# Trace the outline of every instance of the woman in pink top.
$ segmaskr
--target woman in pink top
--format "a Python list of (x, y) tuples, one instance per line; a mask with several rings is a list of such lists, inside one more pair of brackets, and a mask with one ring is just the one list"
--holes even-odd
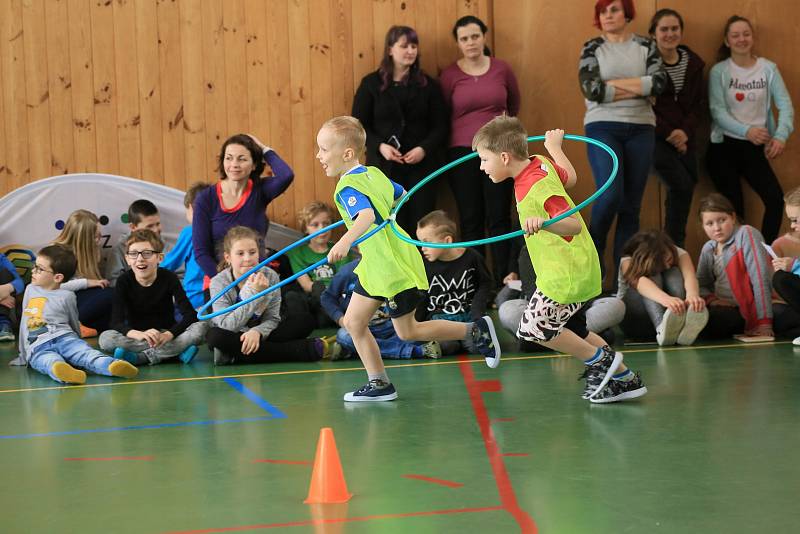
[[(516, 117), (520, 106), (520, 94), (516, 78), (508, 64), (491, 56), (486, 43), (487, 26), (476, 16), (464, 16), (456, 22), (452, 32), (463, 57), (442, 71), (440, 81), (444, 97), (451, 114), (451, 126), (448, 156), (451, 161), (470, 153), (473, 137), (479, 128), (495, 117), (504, 114)], [(484, 178), (478, 158), (474, 158), (454, 169), (449, 175), (449, 181), (459, 210), (461, 237), (465, 240), (472, 240), (497, 235), (509, 232), (511, 227), (512, 180), (496, 184)], [(492, 245), (494, 277), (497, 283), (516, 269), (511, 264), (510, 241), (505, 241)]]

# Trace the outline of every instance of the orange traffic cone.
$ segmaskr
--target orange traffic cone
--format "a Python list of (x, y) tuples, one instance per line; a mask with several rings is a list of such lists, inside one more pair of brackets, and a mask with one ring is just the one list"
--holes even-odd
[(308, 496), (304, 503), (309, 504), (328, 504), (348, 502), (352, 495), (348, 492), (335, 441), (332, 429), (327, 427), (321, 429), (319, 437)]

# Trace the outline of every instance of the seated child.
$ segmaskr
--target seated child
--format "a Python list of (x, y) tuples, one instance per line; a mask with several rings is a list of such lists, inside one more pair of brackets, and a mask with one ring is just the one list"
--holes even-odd
[(74, 252), (77, 262), (77, 268), (74, 278), (64, 282), (62, 288), (76, 293), (82, 337), (93, 337), (108, 328), (113, 300), (113, 288), (109, 287), (109, 281), (101, 277), (101, 258), (100, 245), (102, 237), (101, 226), (96, 215), (88, 210), (78, 209), (71, 213), (53, 244), (60, 244), (68, 247)]
[[(333, 325), (328, 317), (321, 308), (320, 297), (325, 288), (329, 286), (334, 275), (344, 264), (348, 263), (354, 259), (353, 254), (349, 253), (343, 259), (331, 264), (327, 262), (310, 272), (299, 277), (297, 283), (307, 297), (309, 309), (316, 320), (316, 328), (322, 328)], [(293, 273), (297, 273), (322, 259), (326, 258), (333, 244), (330, 240), (332, 232), (324, 232), (302, 245), (290, 250), (287, 254)], [(312, 201), (301, 209), (298, 213), (298, 222), (305, 235), (310, 235), (330, 225), (334, 222), (335, 213), (329, 205), (320, 201)]]
[[(790, 222), (790, 232), (777, 239), (772, 246), (778, 258), (771, 260), (775, 272), (772, 278), (773, 287), (776, 292), (787, 304), (794, 313), (800, 314), (800, 240), (798, 236), (800, 232), (800, 188), (795, 188), (784, 197), (786, 214)], [(779, 304), (774, 303), (776, 315), (776, 323), (779, 323), (778, 314)], [(794, 336), (793, 345), (800, 345), (800, 337)]]
[[(341, 355), (331, 359), (341, 359), (357, 356), (357, 352), (351, 336), (343, 326), (343, 319), (358, 279), (354, 271), (360, 260), (355, 260), (342, 266), (333, 277), (331, 283), (321, 295), (321, 304), (323, 309), (336, 324), (340, 325), (336, 335), (336, 341), (342, 348)], [(374, 336), (380, 350), (381, 358), (386, 359), (436, 358), (441, 357), (441, 349), (438, 342), (423, 343), (403, 340), (398, 337), (391, 322), (388, 308), (384, 305), (377, 310), (369, 322), (368, 328)]]
[(634, 235), (624, 246), (620, 264), (617, 296), (625, 301), (626, 313), (622, 327), (628, 337), (636, 339), (652, 339), (654, 333), (658, 345), (692, 345), (709, 320), (704, 299), (699, 296), (699, 286), (692, 259), (686, 251), (674, 245), (670, 237), (662, 230), (643, 230)]
[[(417, 309), (416, 317), (418, 321), (442, 319), (467, 323), (475, 321), (485, 315), (490, 292), (493, 286), (493, 281), (486, 266), (484, 258), (473, 248), (444, 248), (422, 247), (424, 265), (429, 286), (425, 300)], [(442, 210), (436, 210), (422, 217), (417, 224), (416, 235), (419, 240), (434, 243), (452, 243), (456, 241), (457, 233), (456, 223)], [(442, 354), (451, 355), (460, 352), (478, 352), (470, 340), (441, 341)]]
[[(139, 199), (130, 204), (127, 215), (130, 231), (145, 229), (152, 231), (160, 238), (161, 232), (160, 216), (157, 208), (151, 201), (144, 199)], [(117, 244), (108, 254), (105, 267), (105, 277), (113, 288), (120, 275), (128, 269), (128, 264), (126, 259), (128, 235), (123, 235)]]
[(19, 358), (12, 363), (16, 365), (29, 365), (37, 371), (60, 383), (83, 384), (86, 380), (86, 371), (108, 376), (131, 378), (138, 374), (138, 369), (126, 361), (112, 358), (91, 347), (79, 337), (78, 313), (75, 294), (60, 287), (63, 281), (72, 278), (77, 267), (77, 260), (70, 249), (61, 245), (51, 245), (40, 250), (32, 271), (32, 279), (24, 294), (19, 346)]
[(17, 272), (15, 267), (4, 254), (0, 253), (0, 342), (5, 341), (15, 341), (12, 325), (12, 318), (14, 314), (16, 306), (16, 295), (23, 294), (25, 285), (23, 281)]
[[(116, 285), (111, 320), (111, 328), (100, 335), (99, 344), (102, 349), (132, 363), (154, 365), (178, 355), (183, 363), (189, 363), (197, 352), (206, 330), (206, 324), (197, 320), (196, 312), (189, 301), (176, 275), (167, 269), (157, 267), (163, 257), (163, 243), (158, 235), (150, 230), (135, 230), (128, 236), (126, 257), (130, 270), (121, 273)], [(176, 307), (182, 320), (175, 322)]]
[(193, 202), (198, 193), (208, 187), (207, 183), (199, 182), (192, 185), (187, 191), (184, 197), (184, 205), (189, 226), (184, 227), (181, 231), (174, 247), (166, 255), (159, 266), (174, 272), (185, 265), (185, 272), (183, 276), (182, 284), (188, 298), (194, 308), (198, 310), (204, 303), (203, 280), (204, 274), (195, 259), (192, 241), (192, 234)]
[[(208, 345), (213, 351), (215, 365), (280, 362), (285, 361), (315, 361), (331, 355), (325, 352), (325, 344), (319, 339), (304, 339), (313, 329), (313, 320), (310, 314), (281, 318), (281, 291), (272, 291), (264, 296), (236, 309), (212, 319), (206, 338)], [(211, 280), (210, 291), (212, 296), (216, 296), (236, 279), (259, 263), (259, 235), (250, 228), (238, 226), (227, 231), (223, 244), (225, 267)], [(244, 300), (279, 282), (278, 274), (268, 267), (263, 267), (216, 300), (212, 306), (215, 312)]]
[(797, 335), (798, 317), (791, 307), (772, 303), (771, 287), (772, 270), (767, 261), (767, 253), (763, 247), (764, 240), (759, 231), (748, 225), (739, 224), (733, 205), (727, 198), (714, 192), (701, 200), (699, 212), (703, 228), (710, 240), (702, 247), (698, 264), (697, 275), (701, 296), (705, 299), (709, 313), (709, 321), (702, 333), (704, 338), (719, 339), (743, 333), (747, 336), (774, 336), (775, 332), (784, 335)]
[(527, 235), (525, 239), (537, 278), (537, 287), (521, 320), (517, 334), (520, 338), (572, 355), (584, 364), (585, 389), (582, 397), (593, 403), (608, 403), (637, 398), (647, 393), (640, 376), (624, 366), (622, 353), (613, 351), (602, 338), (587, 330), (582, 309), (587, 301), (601, 293), (600, 265), (596, 249), (580, 214), (576, 213), (545, 226), (546, 222), (559, 216), (575, 206), (563, 187), (577, 180), (576, 171), (562, 149), (564, 133), (561, 129), (546, 132), (544, 145), (552, 159), (537, 155), (529, 158), (527, 150), (527, 133), (518, 118), (499, 116), (486, 123), (474, 136), (472, 145), (477, 151), (481, 162), (480, 167), (495, 184), (510, 178), (514, 179), (514, 191), (521, 226)]
[[(515, 298), (509, 298), (499, 304), (498, 309), (499, 320), (504, 328), (513, 333), (517, 332), (524, 312), (530, 299), (536, 291), (536, 276), (527, 247), (523, 246), (519, 254), (517, 271), (521, 285), (521, 289)], [(614, 343), (614, 335), (613, 328), (621, 323), (625, 315), (625, 304), (618, 297), (601, 297), (592, 299), (586, 303), (585, 317), (587, 330), (597, 334), (610, 345)], [(519, 338), (519, 349), (524, 352), (534, 352), (541, 351), (545, 348), (533, 342)]]

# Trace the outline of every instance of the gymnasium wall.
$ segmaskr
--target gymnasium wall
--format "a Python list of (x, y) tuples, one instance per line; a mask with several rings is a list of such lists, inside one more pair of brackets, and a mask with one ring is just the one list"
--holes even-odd
[[(555, 127), (582, 134), (583, 103), (577, 80), (577, 63), (582, 43), (595, 34), (590, 0), (0, 0), (0, 195), (43, 177), (76, 172), (98, 172), (129, 176), (182, 189), (196, 180), (215, 180), (215, 159), (221, 143), (230, 133), (251, 132), (276, 149), (296, 169), (295, 185), (269, 207), (272, 219), (295, 227), (294, 211), (311, 199), (331, 197), (334, 183), (323, 175), (314, 159), (316, 130), (328, 117), (349, 112), (352, 96), (362, 76), (378, 67), (385, 30), (392, 24), (408, 24), (419, 30), (423, 68), (435, 75), (459, 56), (449, 30), (457, 17), (473, 13), (490, 23), (490, 45), (498, 56), (510, 62), (521, 81), (523, 96), (521, 116), (532, 134)], [(796, 105), (800, 105), (800, 32), (797, 28), (800, 6), (795, 0), (636, 0), (638, 13), (632, 29), (644, 34), (651, 15), (662, 6), (675, 8), (686, 17), (686, 42), (711, 65), (725, 19), (734, 12), (751, 18), (756, 26), (757, 50), (778, 64)], [(800, 185), (798, 140), (793, 136), (775, 167), (785, 189)], [(662, 192), (654, 178), (647, 191), (642, 217), (644, 226), (657, 226), (662, 216)], [(581, 178), (575, 197), (584, 198), (593, 187), (583, 145), (572, 144), (566, 149), (575, 162)], [(703, 232), (692, 219), (688, 246), (696, 251)], [(760, 224), (761, 206), (750, 197), (747, 220)], [(709, 190), (708, 179), (703, 176), (697, 197)]]

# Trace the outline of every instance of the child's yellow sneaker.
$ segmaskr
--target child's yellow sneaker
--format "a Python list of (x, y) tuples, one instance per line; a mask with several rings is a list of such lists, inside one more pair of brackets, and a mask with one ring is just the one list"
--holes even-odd
[(50, 370), (53, 376), (54, 376), (59, 380), (65, 383), (72, 384), (84, 384), (86, 380), (86, 373), (83, 371), (75, 368), (63, 361), (60, 361), (53, 364)]
[(113, 376), (127, 378), (134, 378), (138, 373), (138, 368), (128, 362), (124, 360), (116, 360), (109, 365), (109, 371)]

